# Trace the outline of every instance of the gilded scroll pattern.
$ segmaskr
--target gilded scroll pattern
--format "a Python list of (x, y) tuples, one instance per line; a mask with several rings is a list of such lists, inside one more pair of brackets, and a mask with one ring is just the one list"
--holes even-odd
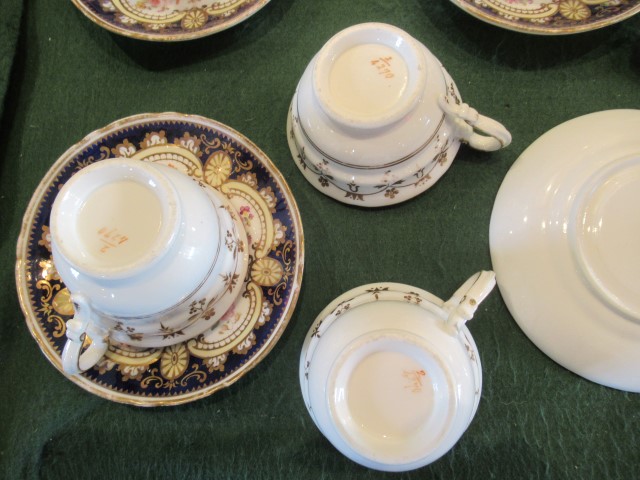
[[(240, 293), (236, 301), (216, 326), (196, 338), (162, 348), (140, 348), (112, 341), (106, 354), (96, 366), (82, 375), (81, 383), (103, 396), (130, 403), (155, 404), (182, 403), (182, 396), (197, 396), (199, 391), (210, 392), (223, 387), (230, 376), (237, 376), (264, 355), (263, 350), (286, 324), (291, 313), (288, 308), (296, 301), (302, 268), (299, 218), (286, 186), (276, 179), (273, 168), (244, 146), (243, 138), (190, 122), (162, 121), (125, 126), (114, 132), (106, 133), (69, 160), (43, 194), (28, 238), (24, 265), (28, 299), (33, 323), (30, 327), (45, 351), (50, 351), (56, 365), (66, 339), (64, 323), (74, 315), (68, 290), (61, 282), (51, 258), (48, 214), (59, 187), (72, 175), (87, 165), (116, 155), (168, 165), (218, 189), (229, 198), (234, 210), (231, 214), (240, 216), (247, 233), (249, 264), (247, 277), (225, 279), (229, 285), (241, 282)], [(193, 299), (193, 317), (207, 314), (207, 299)]]
[(107, 29), (128, 36), (150, 40), (170, 41), (201, 37), (226, 29), (244, 20), (255, 13), (267, 4), (270, 0), (102, 0), (73, 0), (80, 10), (93, 21)]
[(529, 31), (544, 34), (566, 34), (598, 28), (617, 22), (640, 11), (640, 2), (635, 0), (484, 0), (453, 0), (464, 9), (489, 22), (515, 30)]

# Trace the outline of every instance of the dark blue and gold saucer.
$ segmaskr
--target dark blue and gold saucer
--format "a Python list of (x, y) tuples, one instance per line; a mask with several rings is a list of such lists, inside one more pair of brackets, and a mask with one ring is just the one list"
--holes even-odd
[(266, 5), (270, 0), (192, 0), (188, 2), (177, 0), (72, 0), (78, 9), (94, 23), (114, 33), (143, 40), (167, 42), (188, 40), (210, 35), (229, 28), (247, 19)]
[[(63, 373), (60, 357), (66, 340), (66, 322), (74, 315), (69, 293), (61, 281), (52, 262), (49, 232), (49, 217), (51, 206), (60, 187), (76, 172), (90, 164), (116, 156), (166, 164), (218, 189), (228, 197), (242, 219), (248, 236), (250, 265), (239, 297), (217, 325), (195, 338), (168, 347), (142, 349), (123, 344), (111, 344), (106, 354), (96, 366), (80, 375), (65, 375), (81, 387), (97, 395), (117, 402), (146, 406), (175, 405), (199, 399), (233, 383), (264, 358), (280, 338), (295, 308), (302, 280), (304, 251), (302, 225), (295, 201), (282, 175), (262, 151), (238, 132), (217, 122), (202, 117), (175, 113), (137, 115), (120, 120), (90, 134), (60, 157), (41, 181), (28, 206), (17, 246), (16, 281), (20, 301), (29, 329), (50, 362)], [(192, 312), (205, 307), (194, 302)]]

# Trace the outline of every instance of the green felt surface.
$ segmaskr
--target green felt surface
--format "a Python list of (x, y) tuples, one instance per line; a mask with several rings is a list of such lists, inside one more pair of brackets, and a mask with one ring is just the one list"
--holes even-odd
[[(0, 342), (0, 478), (413, 478), (640, 478), (640, 396), (613, 390), (586, 381), (553, 363), (528, 340), (510, 316), (497, 290), (483, 303), (470, 327), (483, 361), (484, 391), (477, 415), (461, 441), (438, 462), (411, 473), (390, 475), (361, 468), (338, 453), (315, 427), (305, 409), (298, 385), (298, 356), (307, 328), (326, 304), (349, 288), (378, 280), (412, 284), (445, 299), (474, 271), (490, 268), (488, 229), (493, 201), (504, 175), (522, 151), (542, 133), (566, 120), (595, 111), (619, 108), (640, 108), (640, 15), (602, 30), (567, 37), (536, 37), (504, 30), (477, 21), (446, 0), (275, 0), (248, 21), (214, 36), (180, 44), (152, 44), (116, 36), (91, 23), (68, 0), (4, 1), (0, 35), (0, 91), (9, 78), (0, 128)], [(91, 131), (130, 114), (164, 111), (192, 113), (215, 119), (241, 131), (265, 151), (286, 177), (299, 205), (305, 231), (306, 263), (301, 297), (288, 327), (272, 354), (233, 386), (190, 405), (145, 410), (109, 402), (78, 388), (49, 364), (25, 326), (14, 286), (15, 246), (24, 210), (38, 182), (60, 154)], [(310, 58), (334, 32), (363, 21), (384, 21), (405, 29), (429, 47), (456, 80), (463, 99), (483, 113), (504, 122), (514, 136), (512, 146), (488, 155), (462, 147), (451, 169), (435, 187), (409, 202), (390, 208), (367, 210), (339, 204), (308, 185), (290, 157), (285, 132), (287, 109), (298, 80)]]

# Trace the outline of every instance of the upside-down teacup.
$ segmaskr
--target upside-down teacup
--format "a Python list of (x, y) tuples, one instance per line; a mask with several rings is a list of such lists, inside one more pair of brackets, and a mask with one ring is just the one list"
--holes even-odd
[(318, 316), (307, 334), (300, 357), (300, 385), (309, 414), (319, 429), (338, 450), (350, 459), (367, 467), (385, 471), (407, 471), (432, 463), (447, 452), (461, 437), (473, 419), (480, 399), (482, 384), (482, 374), (477, 347), (465, 324), (473, 315), (478, 306), (495, 285), (494, 272), (480, 272), (469, 279), (446, 302), (425, 291), (412, 286), (394, 283), (380, 283), (365, 285), (346, 292), (328, 305)]
[(168, 346), (194, 337), (215, 325), (238, 295), (248, 265), (246, 232), (234, 209), (224, 195), (205, 184), (165, 165), (121, 158), (100, 161), (80, 170), (61, 189), (53, 204), (50, 223), (53, 259), (62, 280), (69, 289), (76, 315), (67, 322), (67, 341), (62, 356), (63, 370), (73, 374), (89, 369), (101, 359), (111, 341), (147, 348)]
[(426, 47), (399, 28), (382, 23), (365, 23), (345, 29), (330, 39), (310, 62), (300, 80), (292, 101), (287, 127), (290, 150), (303, 175), (320, 191), (342, 202), (368, 207), (387, 205), (407, 200), (432, 186), (449, 167), (461, 144), (466, 142), (473, 148), (490, 151), (507, 146), (512, 137), (500, 123), (481, 115), (462, 101), (456, 85), (437, 59)]

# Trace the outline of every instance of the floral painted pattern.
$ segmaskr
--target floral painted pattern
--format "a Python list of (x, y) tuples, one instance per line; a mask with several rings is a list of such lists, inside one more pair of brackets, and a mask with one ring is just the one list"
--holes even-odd
[[(426, 160), (421, 160), (421, 165), (415, 169), (414, 173), (404, 178), (398, 178), (393, 170), (370, 169), (377, 177), (373, 183), (362, 183), (352, 175), (348, 183), (333, 172), (331, 162), (322, 156), (322, 152), (305, 143), (308, 137), (297, 114), (297, 92), (290, 106), (287, 125), (289, 147), (299, 169), (316, 188), (326, 194), (346, 203), (365, 206), (390, 204), (408, 199), (429, 188), (448, 169), (459, 146), (450, 142), (448, 134), (443, 134), (445, 122), (444, 113), (432, 135), (420, 149), (400, 161), (396, 165), (412, 162), (429, 147), (434, 151), (433, 157)], [(461, 103), (459, 92), (448, 74), (442, 69), (447, 83), (447, 101), (457, 104)]]
[[(395, 284), (368, 284), (356, 288), (333, 301), (327, 308), (326, 315), (321, 314), (311, 326), (306, 336), (301, 355), (299, 371), (303, 397), (308, 411), (313, 418), (314, 414), (308, 396), (308, 385), (309, 373), (314, 361), (313, 356), (324, 333), (345, 314), (370, 303), (382, 301), (403, 302), (418, 306), (429, 312), (433, 312), (433, 307), (440, 308), (444, 302), (426, 291), (421, 292), (407, 285)], [(464, 348), (469, 359), (471, 368), (474, 373), (474, 379), (476, 383), (475, 398), (476, 406), (480, 399), (482, 373), (480, 360), (477, 354), (477, 348), (467, 328), (465, 327), (459, 330), (458, 338)]]
[[(141, 115), (122, 120), (104, 128), (59, 159), (44, 179), (33, 197), (24, 219), (28, 228), (20, 238), (16, 277), (21, 304), (29, 327), (48, 359), (61, 371), (60, 356), (66, 340), (66, 323), (74, 314), (69, 292), (60, 280), (51, 258), (51, 247), (48, 223), (50, 209), (59, 187), (83, 167), (117, 154), (144, 161), (160, 162), (193, 177), (195, 181), (213, 184), (230, 199), (235, 215), (239, 215), (244, 224), (249, 245), (236, 245), (231, 238), (226, 246), (249, 254), (249, 275), (245, 278), (232, 277), (223, 279), (230, 289), (238, 286), (240, 293), (235, 302), (216, 325), (196, 338), (162, 348), (138, 348), (112, 341), (107, 352), (96, 366), (81, 375), (70, 378), (82, 387), (100, 396), (120, 402), (143, 405), (162, 405), (188, 402), (209, 394), (234, 382), (267, 354), (287, 324), (297, 301), (303, 268), (302, 227), (291, 193), (280, 174), (267, 158), (236, 132), (218, 123), (199, 117), (174, 114), (160, 114), (151, 116)], [(190, 315), (195, 319), (212, 315), (216, 306), (209, 299), (191, 299)], [(162, 335), (166, 338), (179, 338), (180, 332), (163, 325)], [(119, 330), (134, 342), (136, 333), (123, 323)]]
[(569, 34), (603, 27), (622, 20), (640, 11), (640, 0), (486, 0), (451, 0), (468, 12), (488, 22), (510, 29), (543, 34)]
[(255, 13), (267, 4), (270, 0), (72, 0), (75, 4), (86, 16), (99, 25), (111, 31), (124, 35), (148, 40), (169, 41), (190, 39), (212, 34), (230, 27), (244, 20)]

